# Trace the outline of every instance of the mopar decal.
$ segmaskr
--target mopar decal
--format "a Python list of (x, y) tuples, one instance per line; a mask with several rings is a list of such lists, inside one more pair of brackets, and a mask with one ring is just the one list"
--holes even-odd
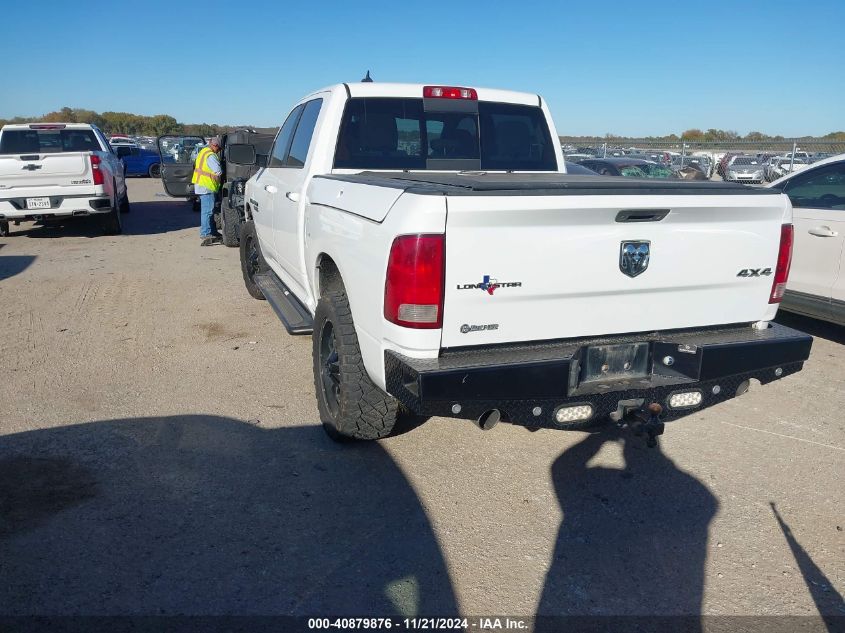
[(461, 333), (465, 334), (470, 332), (483, 331), (498, 330), (500, 324), (491, 324), (477, 325), (463, 324), (460, 328)]
[(91, 184), (93, 182), (89, 179), (82, 179), (80, 180), (72, 180), (69, 182), (73, 185)]
[(480, 289), (487, 292), (489, 295), (493, 295), (495, 291), (500, 288), (506, 288), (521, 287), (523, 282), (501, 282), (496, 279), (491, 278), (489, 275), (484, 275), (482, 283), (458, 284), (457, 287), (458, 290), (473, 289)]

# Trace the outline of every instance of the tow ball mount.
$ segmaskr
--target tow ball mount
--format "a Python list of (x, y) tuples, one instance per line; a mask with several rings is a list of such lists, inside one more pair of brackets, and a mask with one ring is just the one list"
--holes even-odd
[(659, 418), (664, 409), (659, 403), (653, 402), (646, 407), (637, 409), (633, 411), (623, 421), (629, 425), (636, 436), (646, 435), (646, 443), (648, 447), (652, 448), (657, 446), (657, 436), (664, 434), (665, 424)]

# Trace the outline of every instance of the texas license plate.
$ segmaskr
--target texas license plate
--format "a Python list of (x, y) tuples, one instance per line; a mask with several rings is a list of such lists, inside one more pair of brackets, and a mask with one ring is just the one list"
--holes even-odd
[(27, 198), (26, 201), (27, 209), (47, 209), (51, 208), (51, 203), (49, 197), (39, 197), (35, 198)]

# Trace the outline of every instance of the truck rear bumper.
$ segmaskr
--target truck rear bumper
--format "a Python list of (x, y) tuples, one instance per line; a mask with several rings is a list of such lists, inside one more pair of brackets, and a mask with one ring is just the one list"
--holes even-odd
[[(475, 419), (494, 408), (500, 411), (504, 420), (523, 425), (556, 428), (566, 424), (556, 422), (556, 412), (562, 407), (589, 407), (589, 420), (601, 419), (624, 411), (629, 402), (643, 400), (642, 404), (660, 403), (664, 408), (663, 420), (676, 419), (744, 393), (751, 378), (764, 384), (800, 371), (811, 350), (812, 336), (775, 323), (763, 330), (755, 330), (749, 325), (691, 330), (683, 330), (589, 339), (573, 339), (539, 343), (444, 350), (437, 359), (412, 359), (390, 351), (385, 352), (386, 390), (417, 415)], [(633, 359), (635, 346), (640, 355), (629, 372), (622, 368), (621, 360)], [(672, 399), (672, 395), (699, 393), (700, 397), (693, 395)], [(594, 361), (608, 353), (607, 360)]]
[(50, 199), (50, 208), (28, 209), (25, 198), (0, 199), (0, 221), (25, 221), (40, 220), (53, 217), (82, 216), (110, 212), (111, 202), (109, 196), (102, 194), (83, 194), (77, 195), (43, 196)]

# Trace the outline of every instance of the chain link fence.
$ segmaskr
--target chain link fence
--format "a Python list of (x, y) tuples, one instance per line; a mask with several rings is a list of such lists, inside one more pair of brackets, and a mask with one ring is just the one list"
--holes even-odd
[[(683, 178), (723, 180), (757, 183), (770, 182), (791, 172), (800, 170), (824, 158), (845, 153), (845, 143), (811, 139), (698, 141), (682, 139), (668, 140), (625, 138), (574, 138), (561, 137), (560, 141), (567, 161), (578, 163), (585, 161), (585, 166), (596, 166), (595, 159), (618, 159), (626, 157), (633, 162), (642, 159), (670, 168)], [(617, 165), (625, 162), (616, 160)]]

